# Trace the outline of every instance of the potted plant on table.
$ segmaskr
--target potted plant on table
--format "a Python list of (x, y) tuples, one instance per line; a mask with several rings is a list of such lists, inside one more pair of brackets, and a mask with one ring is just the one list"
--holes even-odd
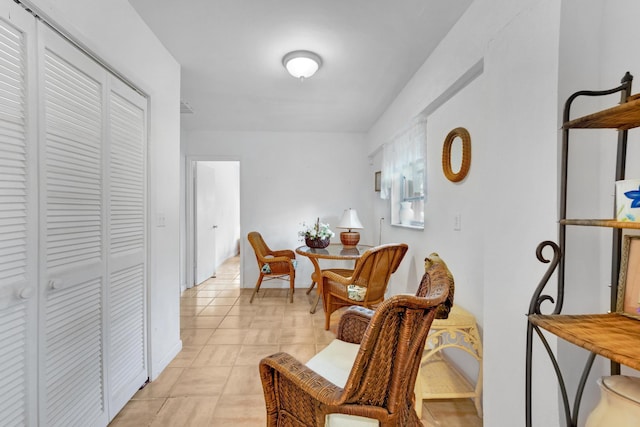
[(329, 228), (329, 224), (320, 223), (318, 218), (314, 224), (310, 226), (304, 222), (302, 224), (303, 229), (297, 233), (299, 236), (304, 239), (306, 245), (311, 248), (326, 248), (329, 244), (331, 239), (336, 234)]

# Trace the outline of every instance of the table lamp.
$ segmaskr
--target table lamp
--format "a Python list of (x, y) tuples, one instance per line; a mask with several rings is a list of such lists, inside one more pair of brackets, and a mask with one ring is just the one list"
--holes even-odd
[(356, 231), (351, 231), (354, 229), (364, 229), (357, 215), (356, 210), (349, 208), (344, 211), (341, 221), (336, 227), (349, 230), (340, 233), (340, 240), (345, 248), (349, 248), (356, 247), (360, 239), (360, 234)]

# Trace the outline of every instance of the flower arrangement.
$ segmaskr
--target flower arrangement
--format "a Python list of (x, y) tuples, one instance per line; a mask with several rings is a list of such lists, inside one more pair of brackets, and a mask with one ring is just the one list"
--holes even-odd
[(313, 225), (309, 225), (304, 222), (302, 224), (303, 229), (297, 233), (306, 242), (308, 247), (326, 247), (329, 243), (330, 239), (336, 235), (329, 227), (329, 224), (319, 223), (319, 217)]

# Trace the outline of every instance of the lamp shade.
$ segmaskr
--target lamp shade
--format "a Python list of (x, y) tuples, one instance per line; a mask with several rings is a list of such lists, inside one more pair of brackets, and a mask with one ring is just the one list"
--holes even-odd
[(301, 50), (290, 52), (284, 56), (282, 62), (284, 66), (291, 75), (302, 80), (303, 79), (313, 76), (320, 67), (322, 63), (321, 58), (316, 54), (309, 51)]
[(342, 218), (340, 222), (336, 227), (346, 229), (362, 229), (364, 228), (359, 219), (356, 210), (349, 208), (344, 211)]

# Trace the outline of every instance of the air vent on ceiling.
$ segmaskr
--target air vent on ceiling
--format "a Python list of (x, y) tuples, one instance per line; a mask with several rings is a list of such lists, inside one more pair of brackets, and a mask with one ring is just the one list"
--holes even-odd
[(183, 114), (193, 114), (193, 110), (191, 106), (186, 102), (181, 100), (180, 103), (180, 113)]

